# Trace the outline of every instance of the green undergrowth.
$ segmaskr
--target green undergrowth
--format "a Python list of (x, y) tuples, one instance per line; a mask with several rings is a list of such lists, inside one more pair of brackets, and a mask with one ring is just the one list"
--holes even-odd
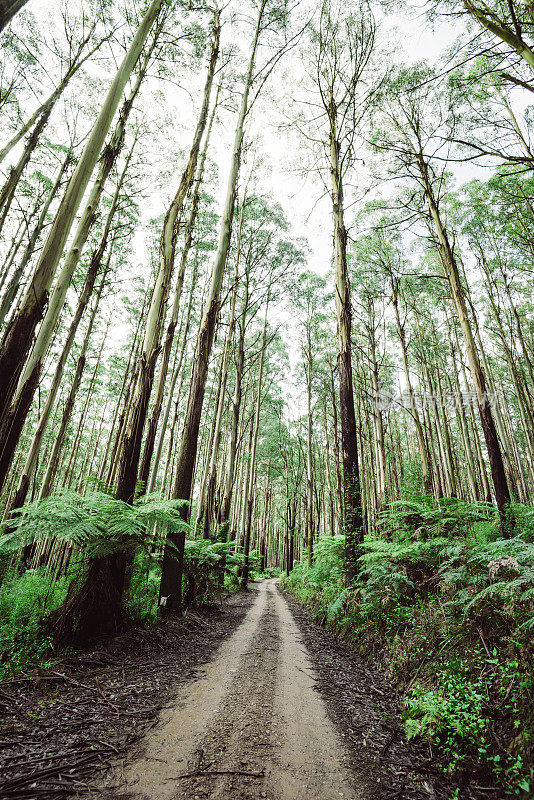
[(250, 574), (250, 582), (260, 582), (264, 580), (280, 577), (281, 571), (279, 567), (270, 567), (265, 569), (261, 572), (255, 569), (252, 570)]
[[(82, 495), (75, 492), (63, 492), (41, 501), (28, 504), (0, 537), (0, 561), (5, 578), (0, 589), (0, 680), (7, 679), (36, 665), (47, 665), (56, 655), (53, 633), (54, 619), (73, 581), (80, 582), (91, 557), (100, 557), (119, 551), (131, 554), (132, 566), (128, 575), (125, 596), (125, 619), (129, 625), (151, 625), (157, 620), (162, 538), (166, 530), (185, 530), (190, 538), (190, 529), (180, 518), (178, 505), (153, 495), (140, 498), (133, 507), (118, 501), (100, 488)], [(185, 544), (182, 594), (184, 609), (216, 604), (224, 594), (238, 590), (244, 558), (240, 552), (235, 552), (235, 542), (226, 542), (227, 526), (221, 526), (212, 539), (186, 538)], [(20, 555), (23, 547), (47, 537), (74, 547), (68, 574), (57, 579), (46, 567), (25, 570)], [(257, 569), (258, 559), (254, 553), (251, 558), (251, 569)]]
[(503, 796), (530, 798), (534, 796), (533, 744), (534, 724), (533, 648), (534, 610), (534, 509), (516, 505), (513, 510), (516, 521), (513, 538), (502, 539), (494, 509), (486, 504), (468, 504), (455, 500), (433, 501), (423, 497), (413, 501), (393, 504), (381, 514), (378, 533), (366, 539), (360, 558), (361, 578), (348, 588), (343, 576), (343, 537), (322, 537), (315, 545), (314, 565), (308, 570), (304, 559), (283, 582), (284, 587), (303, 601), (316, 619), (345, 637), (362, 656), (372, 659), (404, 695), (404, 723), (408, 737), (427, 740), (431, 754), (458, 784), (457, 798), (468, 797), (466, 786), (491, 784), (502, 787)]
[(50, 614), (58, 608), (65, 598), (70, 580), (66, 577), (56, 581), (45, 568), (37, 570), (29, 570), (21, 576), (16, 576), (6, 580), (1, 587), (0, 598), (0, 680), (5, 680), (37, 664), (46, 665), (55, 655), (53, 639), (47, 628), (46, 621)]
[[(0, 590), (0, 682), (37, 665), (46, 666), (57, 656), (49, 620), (65, 599), (70, 582), (77, 577), (82, 567), (75, 564), (69, 574), (57, 580), (45, 567), (27, 570), (21, 575), (6, 579)], [(243, 560), (241, 555), (234, 553), (234, 544), (214, 543), (208, 540), (187, 540), (184, 563), (183, 598), (187, 608), (216, 604), (224, 594), (239, 591), (239, 580), (237, 570)], [(135, 558), (129, 581), (126, 603), (127, 617), (131, 625), (150, 625), (156, 623), (161, 569), (158, 562), (145, 553), (138, 553)]]

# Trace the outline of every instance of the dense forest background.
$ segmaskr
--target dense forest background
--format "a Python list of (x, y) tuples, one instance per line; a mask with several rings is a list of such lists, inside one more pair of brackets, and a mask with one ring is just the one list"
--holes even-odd
[(0, 2), (2, 41), (0, 90), (0, 479), (3, 532), (0, 542), (0, 668), (5, 677), (51, 657), (52, 652), (214, 599), (260, 575), (284, 575), (284, 586), (305, 600), (319, 619), (347, 636), (406, 692), (406, 727), (411, 736), (424, 736), (443, 752), (445, 768), (476, 782), (481, 775), (515, 797), (532, 791), (532, 629), (534, 625), (534, 319), (533, 315), (534, 203), (531, 96), (534, 91), (533, 9), (530, 3), (468, 0), (415, 3), (257, 0), (218, 8), (205, 3), (86, 0), (48, 3)]

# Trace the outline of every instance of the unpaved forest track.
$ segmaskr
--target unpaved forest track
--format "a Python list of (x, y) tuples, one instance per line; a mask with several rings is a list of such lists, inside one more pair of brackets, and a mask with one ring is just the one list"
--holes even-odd
[(316, 677), (286, 602), (272, 580), (260, 585), (256, 600), (240, 627), (221, 647), (214, 661), (207, 665), (202, 676), (191, 684), (182, 699), (162, 715), (159, 726), (152, 730), (137, 752), (116, 766), (101, 790), (107, 798), (145, 800), (189, 800), (195, 798), (210, 798), (223, 800), (338, 800), (342, 798), (357, 800), (366, 797), (353, 783), (348, 766), (348, 757), (341, 746), (321, 700), (314, 688)]
[[(82, 651), (59, 660), (48, 671), (41, 668), (2, 685), (0, 693), (0, 800), (64, 800), (69, 797), (111, 800), (301, 800), (450, 800), (456, 786), (442, 774), (424, 742), (407, 742), (400, 718), (402, 699), (378, 672), (335, 635), (316, 624), (297, 600), (282, 595), (275, 581), (266, 581), (248, 592), (226, 598), (220, 609), (206, 609), (149, 629), (134, 629), (93, 651)], [(477, 800), (500, 797), (498, 792), (463, 787), (462, 800)]]
[[(58, 660), (49, 670), (39, 668), (2, 685), (0, 693), (0, 800), (64, 800), (69, 797), (109, 800), (268, 800), (450, 800), (456, 786), (444, 776), (425, 743), (407, 742), (400, 717), (402, 699), (375, 669), (335, 635), (314, 623), (307, 611), (292, 596), (283, 596), (275, 581), (266, 581), (248, 592), (226, 598), (219, 609), (205, 609), (148, 629), (134, 629), (94, 650), (77, 652)], [(498, 791), (465, 786), (461, 800), (485, 800), (501, 797)]]

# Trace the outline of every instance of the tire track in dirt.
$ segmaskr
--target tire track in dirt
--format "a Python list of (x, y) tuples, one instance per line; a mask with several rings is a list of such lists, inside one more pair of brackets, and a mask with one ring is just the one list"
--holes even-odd
[(100, 792), (109, 800), (259, 800), (363, 800), (366, 796), (350, 785), (347, 755), (342, 749), (322, 701), (314, 688), (317, 678), (290, 612), (274, 581), (267, 581), (260, 585), (257, 598), (240, 627), (220, 648), (214, 660), (204, 667), (202, 676), (191, 684), (182, 700), (163, 714), (158, 725), (139, 748), (115, 768)]
[[(194, 797), (227, 800), (232, 797), (241, 800), (256, 800), (270, 778), (272, 749), (272, 728), (274, 720), (273, 699), (278, 675), (277, 664), (280, 654), (281, 641), (278, 621), (274, 612), (273, 598), (269, 596), (261, 618), (249, 647), (241, 658), (239, 673), (234, 679), (222, 704), (209, 730), (197, 750), (195, 763), (189, 762), (188, 769), (206, 773), (183, 781), (178, 792), (175, 796), (176, 800)], [(228, 771), (226, 775), (215, 775), (217, 771)]]

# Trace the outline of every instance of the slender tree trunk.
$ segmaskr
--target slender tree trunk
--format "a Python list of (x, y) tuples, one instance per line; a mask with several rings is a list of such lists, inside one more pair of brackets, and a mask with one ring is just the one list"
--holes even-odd
[(384, 422), (380, 405), (380, 388), (379, 369), (376, 348), (375, 312), (372, 299), (369, 299), (368, 315), (369, 319), (369, 333), (370, 377), (373, 407), (372, 409), (376, 471), (376, 485), (377, 503), (379, 507), (384, 503), (386, 496), (386, 460), (384, 426)]
[(490, 463), (496, 502), (502, 521), (505, 535), (509, 535), (509, 523), (506, 519), (508, 507), (511, 499), (499, 441), (490, 402), (488, 398), (486, 377), (483, 370), (476, 347), (457, 264), (435, 199), (426, 164), (421, 156), (419, 163), (432, 219), (439, 242), (442, 261), (451, 291), (454, 304), (459, 318), (477, 398), (479, 412)]
[(343, 518), (343, 500), (342, 479), (338, 427), (338, 417), (337, 404), (334, 383), (334, 371), (332, 366), (330, 366), (330, 380), (331, 400), (333, 416), (332, 427), (333, 431), (334, 453), (336, 480), (336, 502), (337, 528), (338, 534), (342, 534), (344, 529)]
[[(20, 478), (17, 489), (11, 504), (11, 512), (24, 504), (27, 494), (32, 474), (36, 466), (42, 442), (58, 393), (66, 362), (71, 350), (79, 324), (90, 300), (100, 266), (103, 252), (99, 249), (92, 260), (78, 304), (65, 341), (51, 384), (46, 402), (40, 416)], [(84, 360), (87, 346), (98, 310), (98, 305), (105, 282), (109, 268), (109, 260), (104, 271), (86, 333), (80, 357)], [(75, 373), (73, 386), (76, 382), (77, 374)], [(53, 452), (54, 460), (58, 454)], [(63, 427), (63, 421), (59, 433)]]
[(209, 538), (212, 523), (215, 516), (215, 500), (218, 456), (222, 431), (222, 420), (226, 395), (227, 376), (230, 351), (235, 329), (235, 314), (239, 273), (239, 245), (236, 259), (235, 272), (227, 334), (220, 367), (221, 381), (219, 389), (212, 449), (210, 456), (204, 516), (204, 538)]
[(91, 405), (97, 376), (100, 365), (102, 354), (106, 340), (110, 322), (108, 321), (98, 354), (97, 359), (92, 372), (90, 381), (78, 424), (69, 460), (63, 478), (63, 484), (69, 489), (74, 480), (79, 449), (85, 426), (88, 411)]
[(249, 482), (247, 496), (247, 504), (245, 510), (244, 562), (241, 583), (241, 589), (246, 590), (248, 582), (250, 563), (250, 547), (253, 506), (255, 498), (255, 482), (254, 478), (256, 470), (256, 455), (258, 438), (259, 434), (263, 376), (265, 354), (267, 342), (267, 318), (270, 299), (271, 286), (269, 285), (267, 296), (263, 330), (257, 389), (255, 412), (253, 427), (253, 436), (251, 441), (249, 475)]
[(17, 229), (11, 241), (10, 245), (0, 269), (0, 291), (3, 290), (16, 256), (25, 238), (31, 222), (41, 207), (42, 205), (42, 196), (39, 195), (34, 204), (33, 209), (29, 216), (25, 215), (19, 222)]
[[(64, 442), (65, 436), (72, 414), (77, 395), (85, 369), (87, 357), (87, 352), (98, 309), (99, 300), (104, 287), (108, 272), (111, 257), (111, 253), (107, 264), (104, 270), (100, 286), (86, 331), (80, 353), (78, 357), (73, 378), (65, 404), (61, 420), (43, 478), (40, 490), (40, 499), (49, 496), (59, 463), (59, 458)], [(95, 281), (90, 269), (86, 282), (86, 287)], [(96, 253), (93, 259), (97, 270), (99, 269), (100, 261)], [(79, 302), (79, 307), (84, 300), (82, 295)], [(76, 317), (71, 325), (71, 332), (75, 323)], [(89, 297), (92, 290), (92, 286), (89, 290)], [(101, 250), (100, 260), (103, 254)]]
[[(142, 307), (138, 318), (134, 336), (129, 351), (127, 363), (123, 373), (123, 378), (119, 392), (104, 456), (99, 474), (101, 481), (106, 475), (106, 482), (111, 486), (116, 471), (117, 456), (128, 409), (132, 383), (131, 364), (136, 362), (140, 348), (139, 340), (142, 322), (144, 322), (146, 309), (151, 297), (151, 290), (145, 292)], [(109, 464), (107, 474), (106, 469), (109, 457)], [(111, 455), (109, 452), (111, 447)]]
[[(171, 377), (167, 401), (162, 420), (158, 442), (156, 447), (151, 476), (147, 488), (148, 493), (154, 492), (154, 490), (166, 432), (167, 432), (168, 422), (173, 401), (176, 384), (179, 375), (183, 375), (182, 370), (187, 346), (190, 324), (192, 307), (196, 285), (197, 272), (194, 270), (193, 274), (182, 340), (179, 357), (174, 367)], [(175, 420), (172, 425), (171, 434), (174, 429)], [(168, 469), (168, 461), (167, 463), (166, 473)], [(180, 396), (180, 390), (177, 395)]]
[(456, 400), (457, 411), (459, 426), (461, 432), (462, 442), (466, 457), (466, 464), (469, 482), (471, 489), (473, 502), (480, 499), (479, 490), (476, 477), (475, 460), (469, 432), (466, 414), (458, 377), (458, 368), (456, 360), (456, 353), (449, 330), (449, 344), (452, 360), (452, 384)]
[[(101, 46), (104, 40), (98, 41), (84, 55), (83, 53), (88, 43), (92, 42), (96, 26), (96, 23), (91, 26), (84, 39), (79, 44), (75, 52), (71, 55), (69, 63), (60, 82), (47, 98), (0, 151), (0, 162), (2, 162), (12, 149), (18, 144), (34, 125), (39, 129), (39, 135), (30, 139), (34, 138), (32, 151), (38, 143), (39, 136), (46, 125), (56, 102), (61, 96), (74, 76), (82, 66)], [(1, 0), (0, 1), (0, 25), (1, 21)], [(26, 161), (29, 160), (30, 152)]]
[[(142, 460), (139, 472), (139, 479), (142, 486), (147, 486), (156, 437), (158, 423), (162, 408), (170, 356), (176, 328), (178, 323), (180, 304), (188, 253), (191, 245), (198, 207), (200, 183), (202, 179), (212, 126), (217, 107), (217, 100), (212, 113), (200, 162), (182, 256), (174, 294), (174, 299), (163, 347), (162, 361), (152, 411), (149, 419)], [(198, 157), (202, 138), (207, 123), (210, 98), (219, 51), (220, 37), (220, 22), (217, 10), (214, 19), (214, 26), (211, 56), (203, 96), (203, 101), (187, 165), (182, 177), (178, 190), (166, 215), (160, 245), (161, 270), (170, 277), (174, 269), (176, 241), (185, 198), (195, 178)]]
[(331, 466), (330, 440), (329, 436), (327, 410), (327, 396), (325, 393), (323, 400), (323, 417), (325, 442), (324, 465), (325, 474), (328, 488), (329, 504), (329, 527), (331, 535), (334, 536), (336, 531), (335, 526), (334, 497), (332, 482)]
[(408, 361), (408, 357), (404, 325), (401, 320), (400, 314), (397, 282), (393, 275), (390, 267), (389, 272), (392, 295), (392, 303), (394, 308), (397, 331), (400, 343), (407, 390), (409, 395), (411, 413), (415, 426), (422, 471), (422, 480), (425, 492), (430, 494), (432, 485), (432, 477), (430, 467), (430, 462), (428, 450), (411, 380)]
[(334, 255), (338, 348), (338, 367), (340, 386), (340, 406), (343, 464), (345, 551), (345, 571), (348, 582), (353, 580), (358, 573), (359, 547), (363, 541), (363, 524), (356, 421), (352, 375), (351, 336), (351, 305), (346, 253), (347, 234), (344, 222), (343, 187), (340, 160), (340, 146), (337, 130), (337, 109), (332, 96), (328, 110), (330, 125), (330, 150), (334, 228)]
[(247, 270), (244, 277), (245, 293), (240, 317), (239, 330), (239, 337), (237, 347), (236, 368), (234, 392), (232, 402), (232, 419), (229, 452), (224, 495), (219, 515), (219, 522), (223, 524), (229, 520), (235, 479), (235, 464), (237, 451), (242, 400), (242, 386), (245, 357), (245, 342), (246, 320), (249, 302), (249, 278)]
[(62, 164), (54, 184), (42, 208), (37, 222), (31, 234), (22, 258), (11, 278), (5, 292), (0, 305), (0, 326), (2, 326), (7, 314), (11, 307), (15, 298), (22, 278), (35, 249), (39, 237), (44, 227), (50, 207), (58, 192), (68, 167), (72, 162), (72, 154), (68, 152)]
[(314, 527), (313, 501), (314, 495), (314, 482), (313, 455), (312, 451), (313, 445), (312, 388), (313, 362), (310, 325), (307, 326), (306, 381), (307, 413), (306, 426), (306, 488), (307, 492), (306, 521), (306, 530), (307, 552), (308, 568), (311, 568), (313, 561)]
[[(0, 445), (3, 461), (11, 462), (12, 441), (4, 425), (7, 413), (16, 393), (18, 380), (31, 345), (35, 329), (42, 317), (47, 303), (49, 290), (61, 255), (80, 203), (94, 168), (100, 155), (104, 141), (120, 101), (125, 86), (138, 59), (146, 39), (165, 0), (153, 0), (117, 72), (73, 175), (70, 180), (43, 247), (37, 264), (18, 313), (11, 321), (0, 348)], [(33, 393), (36, 383), (37, 367), (25, 379), (24, 391)], [(5, 480), (5, 469), (0, 477)]]
[[(0, 428), (0, 442), (3, 438), (5, 442), (0, 460), (0, 487), (5, 478), (33, 398), (34, 391), (40, 376), (43, 360), (47, 352), (61, 312), (65, 302), (67, 292), (90, 232), (96, 220), (101, 197), (108, 178), (122, 148), (126, 130), (126, 124), (143, 79), (149, 66), (150, 58), (159, 34), (159, 27), (142, 64), (132, 92), (123, 105), (116, 127), (107, 146), (103, 152), (97, 177), (94, 183), (86, 206), (82, 214), (71, 246), (57, 280), (35, 343), (20, 377), (15, 398), (11, 407), (7, 413), (4, 426)], [(136, 137), (126, 160), (120, 183), (124, 180), (137, 141)]]
[[(227, 194), (221, 225), (219, 243), (211, 278), (211, 286), (197, 340), (187, 408), (173, 491), (173, 496), (190, 502), (194, 464), (196, 459), (199, 427), (204, 397), (208, 366), (220, 304), (220, 292), (230, 244), (232, 225), (244, 134), (244, 126), (253, 74), (256, 54), (266, 2), (262, 0), (258, 13), (257, 23), (237, 122)], [(170, 612), (180, 610), (185, 532), (169, 536), (169, 544), (165, 548), (160, 589), (160, 606)]]

